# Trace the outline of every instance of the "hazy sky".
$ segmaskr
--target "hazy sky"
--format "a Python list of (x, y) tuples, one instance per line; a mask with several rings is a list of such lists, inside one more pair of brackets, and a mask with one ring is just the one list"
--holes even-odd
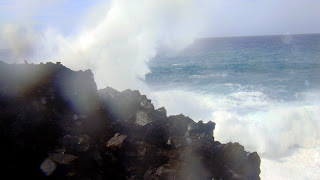
[[(210, 20), (206, 29), (200, 36), (227, 36), (250, 35), (281, 34), (292, 33), (292, 34), (309, 33), (320, 33), (320, 0), (212, 0), (213, 4), (210, 4), (212, 10)], [(43, 28), (48, 26), (53, 27), (64, 34), (70, 34), (77, 28), (83, 25), (81, 23), (82, 19), (92, 15), (98, 17), (103, 15), (96, 12), (96, 8), (104, 8), (108, 5), (108, 0), (104, 1), (100, 0), (0, 0), (0, 28), (9, 24), (31, 24), (39, 28)]]
[(140, 85), (139, 83), (149, 71), (147, 62), (156, 56), (158, 47), (164, 45), (174, 50), (182, 49), (192, 43), (196, 38), (222, 36), (239, 36), (285, 34), (320, 33), (320, 0), (0, 0), (0, 50), (5, 49), (0, 57), (7, 62), (22, 62), (26, 59), (33, 63), (48, 61), (60, 61), (65, 65), (75, 70), (91, 69), (94, 73), (98, 87), (104, 87), (108, 85), (119, 90), (127, 88), (137, 89)]
[(293, 33), (291, 34), (312, 33), (320, 33), (320, 0), (216, 0), (216, 5), (213, 9), (212, 18), (212, 22), (208, 30), (208, 34), (215, 36), (257, 35), (280, 34)]

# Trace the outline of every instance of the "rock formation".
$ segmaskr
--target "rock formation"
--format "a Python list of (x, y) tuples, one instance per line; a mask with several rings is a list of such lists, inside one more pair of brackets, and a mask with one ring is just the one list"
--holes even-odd
[(139, 179), (162, 180), (181, 179), (185, 180), (228, 179), (259, 179), (260, 169), (260, 159), (258, 153), (249, 153), (245, 151), (243, 146), (237, 143), (222, 144), (214, 140), (213, 133), (215, 122), (195, 122), (185, 115), (167, 116), (165, 108), (155, 109), (151, 101), (137, 91), (127, 90), (119, 92), (109, 87), (98, 91), (90, 70), (75, 72), (58, 63), (49, 63), (36, 65), (30, 64), (7, 64), (0, 62), (0, 129), (2, 164), (2, 176), (12, 179), (20, 178), (43, 179)]

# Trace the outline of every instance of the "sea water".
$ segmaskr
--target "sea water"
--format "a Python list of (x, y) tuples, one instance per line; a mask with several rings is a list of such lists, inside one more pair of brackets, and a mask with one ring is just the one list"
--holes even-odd
[(146, 75), (146, 83), (153, 92), (151, 98), (157, 106), (165, 106), (169, 115), (182, 113), (196, 120), (213, 121), (217, 123), (214, 133), (215, 138), (223, 143), (231, 141), (241, 143), (249, 151), (257, 151), (261, 157), (261, 179), (320, 179), (320, 35), (312, 35), (288, 35), (244, 37), (209, 38), (196, 40), (193, 44), (182, 50), (178, 51), (161, 50), (156, 57), (149, 62), (150, 73)]

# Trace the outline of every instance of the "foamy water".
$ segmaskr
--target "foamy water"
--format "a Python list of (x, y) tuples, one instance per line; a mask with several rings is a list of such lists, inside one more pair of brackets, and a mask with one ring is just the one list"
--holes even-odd
[(245, 146), (246, 150), (251, 151), (257, 151), (261, 157), (261, 179), (319, 179), (320, 161), (320, 104), (315, 102), (309, 101), (307, 97), (304, 101), (291, 104), (284, 102), (273, 102), (264, 94), (260, 92), (242, 92), (231, 94), (227, 96), (220, 96), (199, 94), (180, 90), (154, 92), (150, 95), (157, 107), (165, 106), (169, 115), (179, 114), (182, 113), (196, 120), (202, 120), (206, 121), (211, 120), (217, 123), (214, 133), (215, 139), (224, 143), (230, 142), (238, 142)]
[(283, 39), (289, 39), (282, 36), (273, 36), (206, 39), (199, 41), (181, 52), (160, 54), (150, 62), (151, 73), (147, 74), (146, 81), (151, 90), (149, 96), (158, 107), (165, 106), (169, 115), (182, 113), (196, 120), (213, 121), (217, 124), (214, 133), (216, 140), (223, 142), (239, 142), (249, 151), (257, 151), (261, 158), (261, 179), (319, 179), (320, 169), (319, 159), (320, 149), (320, 35), (300, 35), (298, 36), (290, 36), (290, 41), (283, 41)]

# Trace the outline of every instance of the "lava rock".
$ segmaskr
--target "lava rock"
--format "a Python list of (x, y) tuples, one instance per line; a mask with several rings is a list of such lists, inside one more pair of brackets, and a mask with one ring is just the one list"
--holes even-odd
[(55, 153), (51, 153), (50, 155), (49, 153), (49, 158), (53, 160), (58, 163), (63, 164), (68, 164), (77, 158), (77, 157), (70, 154), (63, 154)]
[(112, 138), (108, 141), (106, 146), (109, 148), (115, 149), (116, 148), (120, 148), (122, 146), (123, 142), (127, 137), (126, 135), (121, 135), (118, 133), (116, 133), (113, 138)]
[(165, 108), (155, 109), (151, 101), (137, 90), (127, 90), (120, 92), (109, 87), (98, 91), (91, 70), (75, 72), (65, 67), (60, 63), (32, 64), (7, 64), (0, 61), (0, 138), (2, 145), (0, 149), (0, 154), (4, 155), (1, 161), (6, 166), (2, 169), (3, 175), (15, 179), (27, 178), (34, 179), (50, 178), (55, 179), (181, 179), (190, 180), (197, 179), (201, 180), (214, 179), (243, 179), (258, 180), (260, 172), (260, 157), (256, 152), (250, 153), (245, 151), (244, 147), (237, 143), (222, 144), (214, 139), (213, 132), (215, 128), (215, 123), (210, 121), (206, 123), (201, 121), (197, 123), (183, 115), (167, 116)]

